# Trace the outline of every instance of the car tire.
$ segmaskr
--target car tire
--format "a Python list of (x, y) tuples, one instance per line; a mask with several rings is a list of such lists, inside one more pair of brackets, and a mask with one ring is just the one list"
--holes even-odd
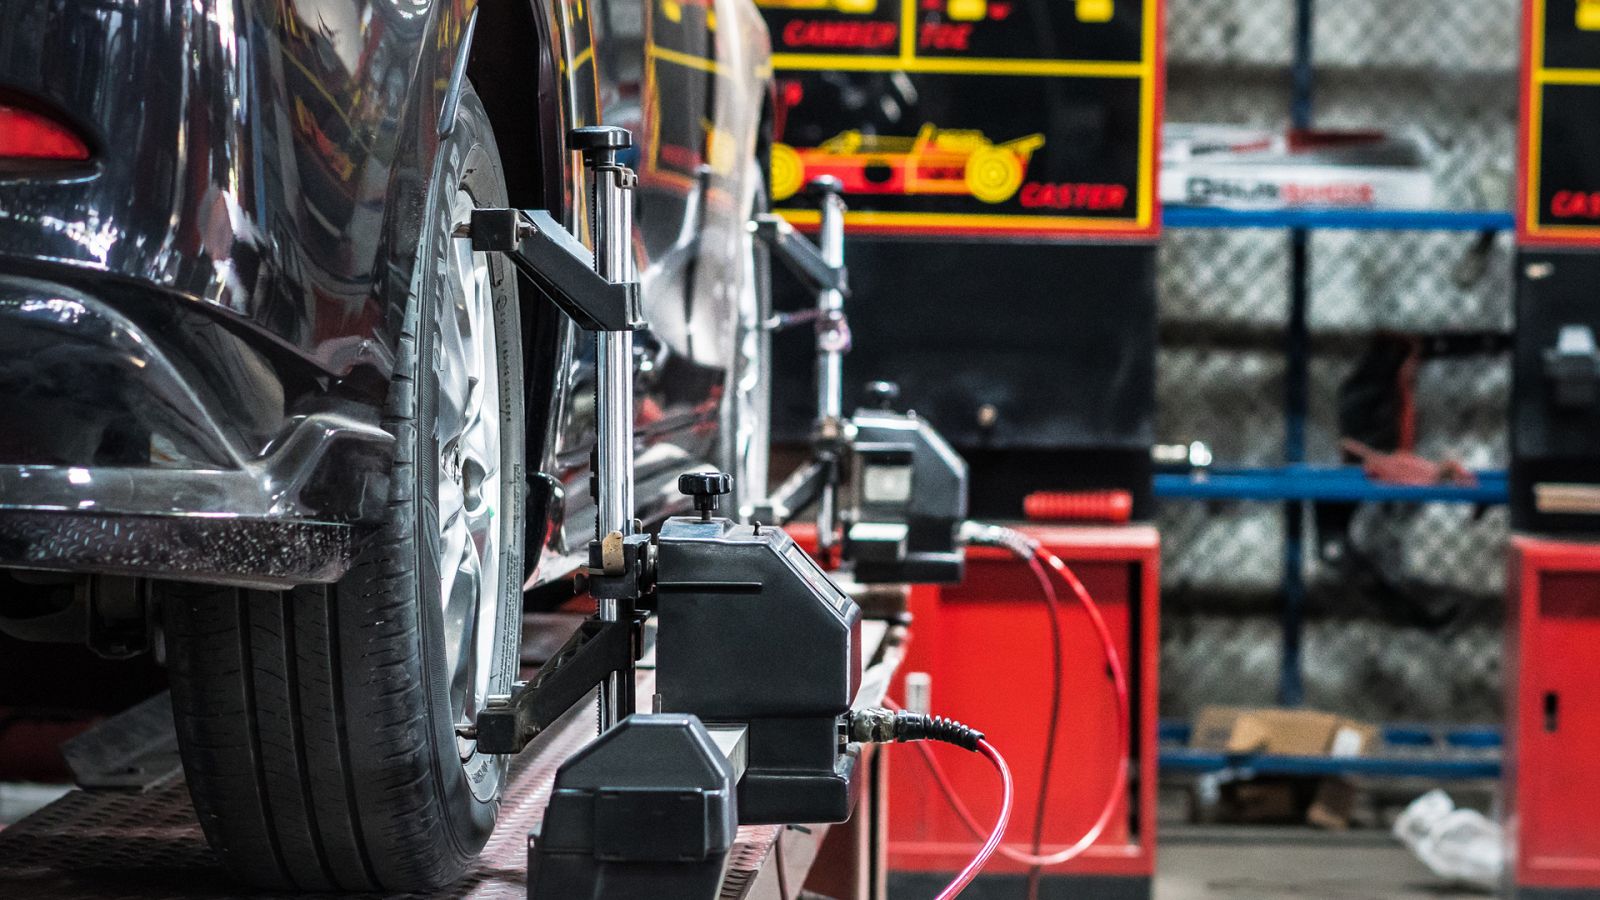
[(483, 755), (457, 732), (488, 693), (507, 693), (517, 673), (523, 569), (524, 438), (521, 335), (514, 273), (501, 255), (477, 253), (454, 232), (473, 206), (507, 206), (504, 175), (485, 110), (470, 86), (463, 91), (454, 128), (442, 142), (425, 209), (414, 285), (405, 314), (383, 422), (395, 438), (395, 459), (383, 522), (361, 545), (351, 569), (340, 582), (277, 592), (197, 585), (161, 584), (175, 717), (189, 790), (208, 841), (233, 874), (257, 888), (402, 892), (436, 889), (458, 878), (493, 831), (507, 759)]
[[(748, 521), (755, 503), (769, 495), (771, 408), (771, 331), (765, 326), (772, 313), (771, 256), (766, 243), (747, 230), (742, 238), (746, 277), (740, 288), (733, 361), (725, 378), (722, 431), (724, 468), (733, 476), (733, 496), (729, 505), (741, 521)], [(752, 165), (753, 194), (748, 204), (749, 218), (768, 212), (771, 206), (760, 165)]]

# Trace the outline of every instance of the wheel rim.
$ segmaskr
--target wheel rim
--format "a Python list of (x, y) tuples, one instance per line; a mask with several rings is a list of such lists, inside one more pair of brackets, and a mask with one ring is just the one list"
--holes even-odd
[(739, 322), (731, 384), (733, 419), (731, 432), (736, 496), (741, 498), (740, 517), (748, 518), (753, 501), (765, 496), (769, 471), (770, 448), (768, 438), (770, 406), (766, 349), (767, 333), (763, 319), (767, 313), (762, 300), (761, 280), (765, 277), (766, 265), (762, 247), (748, 231), (743, 239), (746, 271), (739, 297)]
[[(502, 525), (500, 521), (502, 443), (493, 292), (487, 253), (472, 250), (470, 238), (453, 237), (447, 257), (447, 272), (438, 311), (438, 402), (435, 423), (440, 594), (449, 696), (453, 725), (472, 725), (489, 694), (495, 672), (502, 588)], [(468, 192), (458, 189), (452, 203), (452, 233), (469, 220), (474, 204)], [(476, 758), (475, 743), (458, 739), (458, 748), (464, 765)], [(472, 778), (475, 792), (481, 786), (493, 791), (493, 786)]]
[(734, 440), (736, 489), (742, 497), (752, 500), (764, 496), (768, 474), (767, 445), (765, 438), (768, 414), (760, 348), (761, 329), (759, 321), (751, 316), (752, 326), (742, 327), (738, 343), (734, 385), (735, 423), (733, 436)]

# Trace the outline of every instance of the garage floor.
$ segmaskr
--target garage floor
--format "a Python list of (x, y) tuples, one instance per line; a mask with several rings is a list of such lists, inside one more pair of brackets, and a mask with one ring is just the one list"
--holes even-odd
[(1306, 829), (1164, 827), (1161, 837), (1155, 900), (1429, 900), (1465, 900), (1489, 895), (1458, 890), (1441, 881), (1387, 834), (1373, 831), (1338, 834)]

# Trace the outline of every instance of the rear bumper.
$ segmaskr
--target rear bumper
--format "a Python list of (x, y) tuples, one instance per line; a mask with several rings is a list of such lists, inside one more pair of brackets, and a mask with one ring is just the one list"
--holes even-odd
[(167, 296), (110, 288), (95, 295), (39, 279), (0, 276), (0, 501), (0, 566), (139, 575), (260, 586), (334, 580), (349, 567), (353, 525), (374, 518), (386, 498), (392, 440), (370, 408), (290, 389), (264, 355), (207, 315)]
[(347, 571), (353, 556), (353, 529), (346, 524), (248, 517), (211, 519), (177, 516), (103, 515), (74, 512), (20, 510), (0, 508), (0, 557), (6, 567), (155, 577), (269, 589), (335, 581)]

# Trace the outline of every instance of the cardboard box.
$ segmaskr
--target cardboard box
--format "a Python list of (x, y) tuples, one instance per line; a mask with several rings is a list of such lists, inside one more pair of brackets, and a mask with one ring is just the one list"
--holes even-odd
[[(1336, 715), (1312, 710), (1267, 708), (1255, 709), (1213, 706), (1203, 708), (1195, 719), (1190, 740), (1191, 746), (1228, 753), (1342, 757), (1363, 755), (1375, 749), (1381, 735), (1374, 725)], [(1255, 824), (1303, 822), (1326, 829), (1347, 828), (1358, 795), (1354, 785), (1342, 778), (1274, 778), (1229, 784), (1221, 793), (1222, 808), (1216, 814), (1224, 821)]]
[(1229, 824), (1265, 825), (1291, 825), (1305, 822), (1316, 786), (1313, 780), (1289, 777), (1267, 777), (1246, 781), (1234, 782), (1224, 785), (1220, 793), (1220, 806), (1216, 814), (1217, 821)]
[(1329, 713), (1310, 710), (1267, 708), (1252, 709), (1233, 707), (1209, 706), (1202, 709), (1195, 720), (1190, 739), (1190, 746), (1230, 753), (1262, 753), (1291, 756), (1326, 756), (1343, 757), (1364, 755), (1376, 745), (1380, 733), (1372, 725)]
[(1434, 189), (1429, 160), (1435, 152), (1425, 133), (1389, 134), (1375, 131), (1281, 130), (1207, 124), (1168, 123), (1163, 132), (1159, 193), (1162, 203), (1242, 209), (1337, 208), (1423, 209), (1434, 206)]

